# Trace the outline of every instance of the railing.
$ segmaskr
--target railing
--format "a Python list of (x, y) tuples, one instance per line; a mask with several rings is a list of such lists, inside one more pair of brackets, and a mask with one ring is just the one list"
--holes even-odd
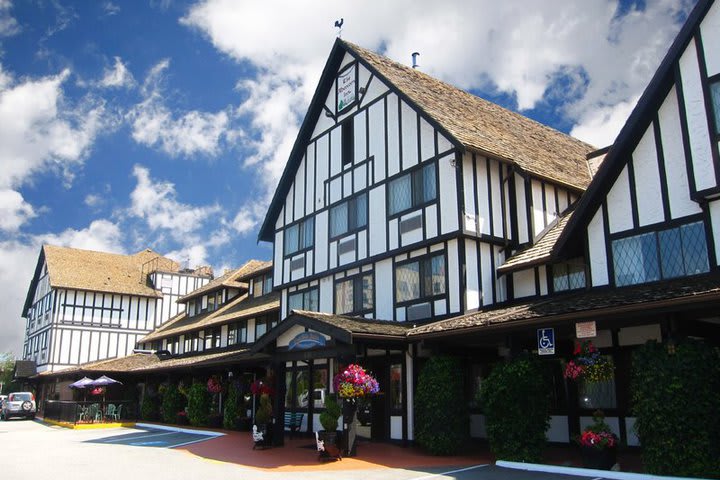
[(137, 419), (136, 408), (136, 402), (132, 401), (107, 401), (103, 402), (85, 401), (69, 401), (47, 400), (44, 403), (43, 413), (45, 419), (66, 423), (75, 424), (108, 423), (123, 421), (133, 421)]

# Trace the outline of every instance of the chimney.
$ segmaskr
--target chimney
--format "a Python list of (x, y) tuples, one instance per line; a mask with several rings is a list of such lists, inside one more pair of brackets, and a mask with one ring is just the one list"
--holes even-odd
[(412, 68), (414, 69), (419, 67), (418, 60), (417, 62), (417, 57), (419, 57), (419, 52), (413, 52), (412, 55)]

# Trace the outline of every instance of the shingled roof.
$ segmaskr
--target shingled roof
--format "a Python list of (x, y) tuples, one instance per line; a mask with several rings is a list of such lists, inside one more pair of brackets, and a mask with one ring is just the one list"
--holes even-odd
[(396, 88), (467, 149), (514, 163), (524, 170), (534, 175), (583, 190), (587, 187), (591, 178), (586, 156), (597, 148), (493, 103), (434, 78), (417, 69), (412, 68), (349, 42), (341, 40), (342, 44), (364, 61), (388, 83)]
[(143, 265), (152, 260), (157, 259), (162, 270), (169, 271), (179, 271), (178, 263), (149, 249), (144, 250), (132, 255), (126, 255), (47, 245), (43, 245), (43, 254), (48, 266), (50, 285), (56, 288), (65, 288), (156, 297), (160, 294), (147, 283), (147, 271), (143, 272)]
[(545, 263), (551, 260), (555, 243), (563, 231), (569, 220), (572, 215), (571, 211), (560, 217), (541, 234), (535, 244), (526, 249), (519, 252), (507, 259), (505, 263), (497, 268), (497, 274), (500, 275)]
[(250, 297), (243, 295), (230, 300), (227, 304), (214, 311), (189, 317), (186, 312), (181, 313), (171, 319), (163, 325), (143, 338), (139, 342), (143, 343), (175, 336), (210, 327), (221, 325), (242, 319), (270, 313), (279, 310), (280, 294), (275, 292), (258, 297)]

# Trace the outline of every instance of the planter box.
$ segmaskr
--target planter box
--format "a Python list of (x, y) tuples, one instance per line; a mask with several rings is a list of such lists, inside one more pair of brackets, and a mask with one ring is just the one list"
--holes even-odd
[(610, 470), (616, 462), (617, 454), (616, 448), (599, 449), (594, 447), (581, 446), (581, 456), (584, 468), (588, 468), (602, 470)]

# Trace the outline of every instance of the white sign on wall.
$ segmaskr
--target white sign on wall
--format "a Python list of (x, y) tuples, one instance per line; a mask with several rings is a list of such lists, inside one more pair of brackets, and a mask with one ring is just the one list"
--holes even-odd
[(337, 111), (339, 112), (356, 101), (357, 94), (356, 69), (356, 65), (353, 65), (338, 76), (337, 91)]
[(596, 321), (591, 321), (589, 322), (584, 322), (576, 323), (576, 338), (593, 338), (597, 336), (596, 327)]

